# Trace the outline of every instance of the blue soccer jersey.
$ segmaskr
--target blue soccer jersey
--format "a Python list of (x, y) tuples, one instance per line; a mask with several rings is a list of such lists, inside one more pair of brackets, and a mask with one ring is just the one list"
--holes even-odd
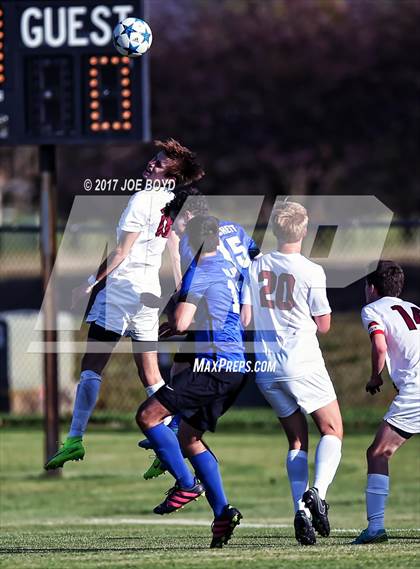
[[(220, 238), (219, 250), (227, 261), (237, 269), (231, 274), (237, 279), (240, 274), (242, 279), (248, 275), (248, 268), (253, 258), (257, 256), (260, 252), (258, 247), (254, 240), (247, 234), (243, 227), (233, 222), (222, 220), (219, 223), (219, 240)], [(194, 253), (191, 248), (187, 233), (184, 233), (180, 241), (179, 248), (181, 263), (181, 268), (183, 275), (194, 259)]]
[(240, 309), (237, 288), (234, 280), (231, 276), (231, 263), (227, 262), (221, 253), (217, 253), (216, 255), (202, 258), (197, 265), (192, 265), (187, 271), (183, 278), (179, 299), (196, 305), (194, 338), (197, 358), (212, 361), (218, 361), (222, 360), (244, 362), (243, 329), (240, 320)]

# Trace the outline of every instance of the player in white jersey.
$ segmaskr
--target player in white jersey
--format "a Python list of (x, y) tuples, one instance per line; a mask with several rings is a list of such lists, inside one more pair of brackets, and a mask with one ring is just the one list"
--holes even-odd
[[(159, 271), (162, 253), (170, 237), (172, 220), (162, 212), (165, 206), (175, 195), (166, 189), (169, 180), (173, 180), (176, 185), (190, 183), (201, 178), (204, 172), (191, 151), (172, 138), (164, 142), (155, 141), (158, 152), (149, 162), (143, 174), (145, 180), (160, 180), (162, 189), (148, 191), (144, 189), (133, 195), (121, 216), (117, 229), (117, 245), (99, 269), (96, 277), (92, 275), (88, 281), (73, 291), (73, 304), (90, 293), (95, 286), (106, 278), (106, 286), (98, 293), (87, 319), (90, 325), (86, 352), (82, 359), (80, 381), (77, 388), (72, 421), (68, 436), (60, 450), (46, 462), (45, 469), (61, 468), (68, 460), (82, 460), (85, 453), (82, 442), (82, 438), (97, 401), (101, 382), (101, 374), (109, 359), (115, 346), (124, 334), (132, 337), (133, 354), (140, 378), (144, 385), (148, 396), (156, 392), (164, 383), (159, 370), (157, 355), (158, 325), (158, 308), (151, 308), (141, 303), (140, 294), (146, 292), (160, 293)], [(102, 348), (95, 351), (98, 344)]]
[[(256, 373), (256, 381), (259, 388), (278, 416), (289, 442), (289, 450), (286, 463), (295, 511), (295, 534), (298, 541), (305, 545), (313, 545), (316, 540), (314, 528), (323, 536), (329, 536), (328, 505), (325, 500), (327, 490), (334, 477), (340, 461), (343, 431), (340, 411), (333, 386), (325, 366), (316, 334), (329, 332), (331, 308), (326, 295), (326, 278), (322, 268), (301, 255), (302, 239), (306, 236), (308, 217), (305, 208), (297, 203), (285, 202), (274, 211), (273, 230), (278, 242), (278, 249), (253, 261), (250, 268), (250, 278), (244, 289), (242, 315), (244, 325), (248, 326), (253, 313), (255, 336), (254, 344), (256, 361), (275, 363), (275, 371)], [(308, 483), (308, 428), (305, 414), (311, 414), (321, 434), (315, 457), (315, 479), (311, 489)]]
[(380, 261), (376, 270), (367, 277), (365, 293), (368, 304), (363, 308), (361, 313), (363, 325), (370, 335), (371, 345), (372, 373), (365, 390), (373, 395), (379, 391), (383, 382), (381, 374), (386, 364), (395, 387), (398, 392), (388, 410), (372, 444), (367, 451), (368, 477), (366, 492), (366, 502), (368, 526), (353, 543), (364, 544), (387, 541), (387, 535), (384, 524), (384, 517), (386, 502), (389, 491), (389, 475), (388, 464), (391, 457), (413, 434), (420, 433), (420, 310), (418, 306), (399, 298), (404, 284), (404, 274), (402, 269), (397, 263), (390, 261)]

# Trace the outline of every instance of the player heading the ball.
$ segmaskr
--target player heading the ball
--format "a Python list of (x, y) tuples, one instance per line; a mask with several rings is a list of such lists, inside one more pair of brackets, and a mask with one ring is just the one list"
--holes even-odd
[[(97, 402), (104, 369), (115, 347), (123, 336), (131, 337), (134, 358), (139, 375), (149, 397), (164, 384), (158, 365), (157, 350), (159, 319), (159, 309), (147, 306), (139, 301), (142, 293), (160, 294), (159, 271), (163, 252), (167, 244), (172, 257), (175, 279), (180, 272), (177, 252), (171, 238), (171, 219), (163, 214), (164, 206), (173, 199), (174, 193), (165, 189), (157, 191), (139, 191), (132, 196), (120, 218), (117, 228), (117, 245), (97, 271), (73, 291), (73, 305), (90, 295), (97, 284), (106, 280), (106, 284), (97, 294), (86, 321), (90, 323), (86, 351), (82, 359), (80, 381), (77, 387), (72, 420), (68, 436), (60, 450), (44, 465), (47, 470), (62, 467), (67, 461), (83, 459), (85, 452), (82, 441), (88, 422)], [(177, 186), (198, 180), (205, 174), (194, 153), (174, 139), (155, 142), (157, 153), (148, 163), (142, 175), (143, 179), (164, 181), (173, 179)]]

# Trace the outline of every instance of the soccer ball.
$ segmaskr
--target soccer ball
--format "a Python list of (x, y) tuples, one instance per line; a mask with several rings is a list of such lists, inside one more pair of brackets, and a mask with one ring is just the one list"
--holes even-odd
[(141, 19), (130, 17), (132, 18), (127, 18), (117, 24), (113, 31), (113, 42), (115, 47), (120, 54), (131, 57), (138, 57), (144, 54), (150, 47), (152, 43), (152, 33), (151, 29), (147, 23)]

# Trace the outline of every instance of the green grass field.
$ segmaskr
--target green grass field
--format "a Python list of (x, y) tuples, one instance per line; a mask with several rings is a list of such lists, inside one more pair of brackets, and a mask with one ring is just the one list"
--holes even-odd
[(286, 446), (281, 434), (244, 434), (220, 433), (207, 438), (219, 458), (229, 499), (244, 513), (244, 521), (229, 545), (221, 551), (209, 551), (211, 514), (205, 498), (178, 513), (162, 519), (150, 513), (171, 484), (169, 476), (146, 482), (140, 475), (149, 463), (148, 453), (136, 448), (138, 437), (136, 432), (91, 432), (86, 439), (87, 455), (83, 462), (66, 464), (61, 478), (44, 477), (41, 469), (43, 440), (41, 430), (3, 429), (1, 437), (1, 566), (5, 568), (79, 568), (116, 567), (221, 569), (226, 567), (257, 568), (297, 567), (371, 568), (375, 567), (412, 568), (419, 566), (420, 524), (419, 478), (420, 464), (420, 439), (412, 439), (397, 455), (392, 466), (391, 493), (386, 517), (391, 539), (388, 544), (363, 547), (350, 546), (349, 542), (365, 524), (364, 501), (365, 468), (364, 454), (372, 435), (348, 435), (345, 441), (342, 464), (328, 497), (331, 505), (330, 518), (333, 529), (330, 539), (320, 539), (314, 548), (302, 548), (293, 539), (291, 500), (284, 465)]

